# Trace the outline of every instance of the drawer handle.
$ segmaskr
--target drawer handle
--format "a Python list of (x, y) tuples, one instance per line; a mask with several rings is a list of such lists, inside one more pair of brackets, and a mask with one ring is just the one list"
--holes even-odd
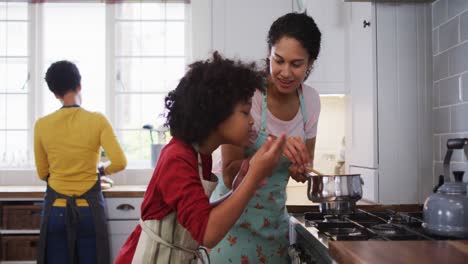
[(116, 209), (126, 211), (135, 210), (135, 207), (129, 204), (121, 204), (117, 206)]

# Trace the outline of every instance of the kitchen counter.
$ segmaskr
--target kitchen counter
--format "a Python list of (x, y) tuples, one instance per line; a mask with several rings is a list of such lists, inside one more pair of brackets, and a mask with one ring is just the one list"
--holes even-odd
[[(43, 198), (45, 192), (46, 186), (0, 186), (0, 199), (5, 198)], [(147, 185), (116, 185), (109, 189), (103, 191), (104, 197), (143, 197), (146, 190)]]
[(452, 240), (448, 241), (335, 241), (329, 243), (329, 250), (331, 257), (340, 264), (375, 263), (388, 264), (409, 263), (443, 263), (458, 264), (467, 263), (468, 255), (468, 240)]

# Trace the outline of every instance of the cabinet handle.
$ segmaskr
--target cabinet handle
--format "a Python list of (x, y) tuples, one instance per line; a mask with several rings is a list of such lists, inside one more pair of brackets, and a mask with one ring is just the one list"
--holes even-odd
[(370, 27), (371, 23), (370, 21), (364, 20), (363, 21), (363, 28)]
[(121, 204), (116, 207), (117, 210), (121, 210), (126, 211), (135, 210), (135, 207), (129, 204)]

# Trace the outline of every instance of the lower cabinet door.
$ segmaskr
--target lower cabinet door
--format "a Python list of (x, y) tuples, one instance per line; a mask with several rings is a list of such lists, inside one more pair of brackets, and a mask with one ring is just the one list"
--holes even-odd
[(111, 263), (114, 263), (120, 249), (129, 236), (133, 231), (138, 224), (138, 220), (108, 220), (109, 235), (111, 256)]

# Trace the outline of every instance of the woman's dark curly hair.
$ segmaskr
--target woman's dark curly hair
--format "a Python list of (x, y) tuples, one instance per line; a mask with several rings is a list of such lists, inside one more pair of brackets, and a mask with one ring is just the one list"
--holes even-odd
[(45, 76), (45, 79), (50, 90), (52, 92), (56, 95), (63, 97), (68, 91), (75, 91), (77, 87), (81, 85), (81, 76), (78, 69), (76, 65), (70, 61), (62, 60), (53, 63), (48, 69)]
[(165, 99), (165, 105), (167, 109), (166, 118), (166, 124), (170, 129), (171, 134), (189, 144), (196, 143), (200, 143), (204, 140), (224, 121), (233, 113), (235, 105), (242, 102), (246, 102), (253, 96), (255, 89), (262, 89), (262, 78), (260, 73), (256, 71), (254, 63), (248, 64), (224, 58), (215, 51), (211, 59), (195, 62), (190, 65), (188, 70), (175, 89), (171, 91)]
[[(321, 33), (312, 17), (309, 16), (305, 13), (289, 13), (280, 17), (275, 21), (274, 21), (269, 30), (267, 39), (268, 47), (268, 51), (271, 52), (271, 48), (283, 37), (290, 37), (295, 39), (300, 42), (307, 51), (309, 55), (309, 60), (314, 61), (316, 60), (320, 51), (321, 39)], [(268, 55), (266, 62), (266, 70), (269, 74), (269, 68), (270, 60)], [(309, 71), (308, 72), (305, 79), (307, 79)]]

